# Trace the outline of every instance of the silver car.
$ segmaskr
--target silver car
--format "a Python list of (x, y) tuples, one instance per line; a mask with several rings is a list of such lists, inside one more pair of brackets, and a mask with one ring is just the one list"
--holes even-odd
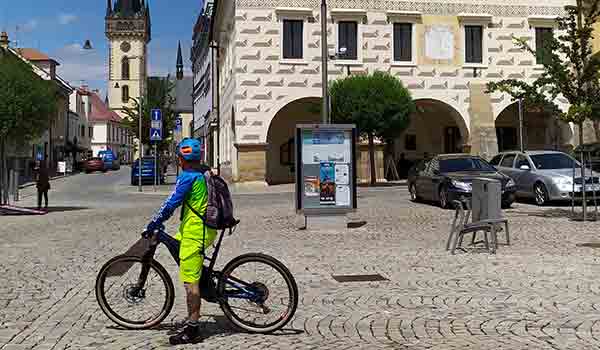
[[(516, 152), (512, 151), (499, 154), (490, 161), (499, 171), (513, 178), (517, 187), (516, 198), (533, 198), (540, 207), (551, 201), (572, 200), (573, 196), (577, 200), (581, 200), (583, 190), (580, 163), (566, 153), (555, 151), (536, 151)], [(600, 196), (600, 189), (599, 173), (595, 172), (592, 174), (588, 168), (586, 172), (586, 196), (591, 199), (594, 191), (599, 191), (595, 194)], [(574, 177), (573, 168), (574, 163), (576, 168)]]

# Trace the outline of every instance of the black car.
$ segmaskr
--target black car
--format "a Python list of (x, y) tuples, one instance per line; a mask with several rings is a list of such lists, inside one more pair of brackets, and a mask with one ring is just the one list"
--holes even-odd
[(509, 208), (515, 200), (516, 187), (514, 181), (509, 177), (499, 172), (485, 160), (477, 156), (454, 154), (452, 155), (439, 155), (432, 159), (419, 169), (415, 176), (409, 179), (408, 186), (412, 201), (427, 200), (438, 202), (442, 208), (448, 208), (452, 201), (471, 196), (473, 178), (479, 178), (498, 179), (502, 185), (502, 207)]

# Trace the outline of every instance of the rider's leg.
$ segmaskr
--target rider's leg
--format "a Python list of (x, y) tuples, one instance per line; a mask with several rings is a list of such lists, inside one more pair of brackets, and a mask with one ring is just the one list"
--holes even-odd
[(193, 283), (189, 283), (185, 282), (184, 285), (186, 292), (186, 297), (188, 313), (188, 321), (194, 322), (198, 321), (200, 316), (201, 302), (201, 297), (200, 293), (199, 282)]

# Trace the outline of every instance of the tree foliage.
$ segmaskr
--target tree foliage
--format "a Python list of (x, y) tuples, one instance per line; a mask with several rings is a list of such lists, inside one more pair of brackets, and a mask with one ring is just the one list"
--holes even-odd
[(5, 49), (0, 48), (0, 139), (10, 139), (14, 141), (26, 142), (40, 136), (49, 126), (52, 118), (56, 115), (57, 109), (56, 99), (57, 93), (55, 82), (44, 80), (33, 72), (32, 68), (20, 59)]
[(387, 73), (381, 72), (376, 72), (370, 75), (354, 75), (333, 82), (329, 89), (332, 107), (331, 114), (334, 123), (348, 123), (355, 124), (361, 136), (368, 138), (371, 164), (371, 183), (375, 183), (376, 179), (374, 158), (375, 154), (374, 145), (374, 137), (390, 141), (407, 128), (410, 122), (409, 116), (415, 112), (416, 108), (409, 91), (403, 85), (401, 81)]
[[(176, 101), (173, 95), (175, 84), (168, 78), (152, 77), (147, 80), (147, 89), (145, 98), (142, 101), (142, 141), (145, 145), (150, 143), (150, 133), (151, 119), (150, 114), (152, 109), (162, 109), (162, 117), (163, 131), (162, 135), (163, 139), (158, 145), (161, 150), (169, 148), (169, 131), (174, 129), (177, 116), (174, 110)], [(124, 121), (125, 126), (129, 129), (132, 134), (139, 138), (139, 106), (140, 101), (132, 98), (134, 102), (134, 107), (124, 107), (124, 114), (127, 116)]]
[[(578, 0), (576, 6), (569, 6), (565, 8), (566, 14), (558, 19), (558, 27), (561, 35), (549, 37), (545, 46), (534, 50), (525, 38), (514, 38), (516, 45), (534, 56), (540, 57), (543, 68), (540, 76), (532, 83), (511, 79), (488, 83), (488, 92), (502, 92), (507, 93), (515, 100), (522, 98), (527, 105), (541, 108), (563, 121), (577, 124), (580, 128), (580, 143), (584, 142), (582, 129), (583, 121), (600, 117), (600, 84), (600, 58), (593, 55), (592, 44), (594, 25), (600, 17), (599, 0), (587, 1), (585, 6)], [(570, 105), (568, 112), (561, 112), (556, 101), (559, 96), (564, 97)]]

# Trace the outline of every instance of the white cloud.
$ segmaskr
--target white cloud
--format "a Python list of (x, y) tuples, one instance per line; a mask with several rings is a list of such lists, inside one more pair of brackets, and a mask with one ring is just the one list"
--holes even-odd
[(78, 16), (71, 14), (64, 13), (59, 15), (58, 20), (61, 25), (67, 25), (75, 22), (78, 20)]

